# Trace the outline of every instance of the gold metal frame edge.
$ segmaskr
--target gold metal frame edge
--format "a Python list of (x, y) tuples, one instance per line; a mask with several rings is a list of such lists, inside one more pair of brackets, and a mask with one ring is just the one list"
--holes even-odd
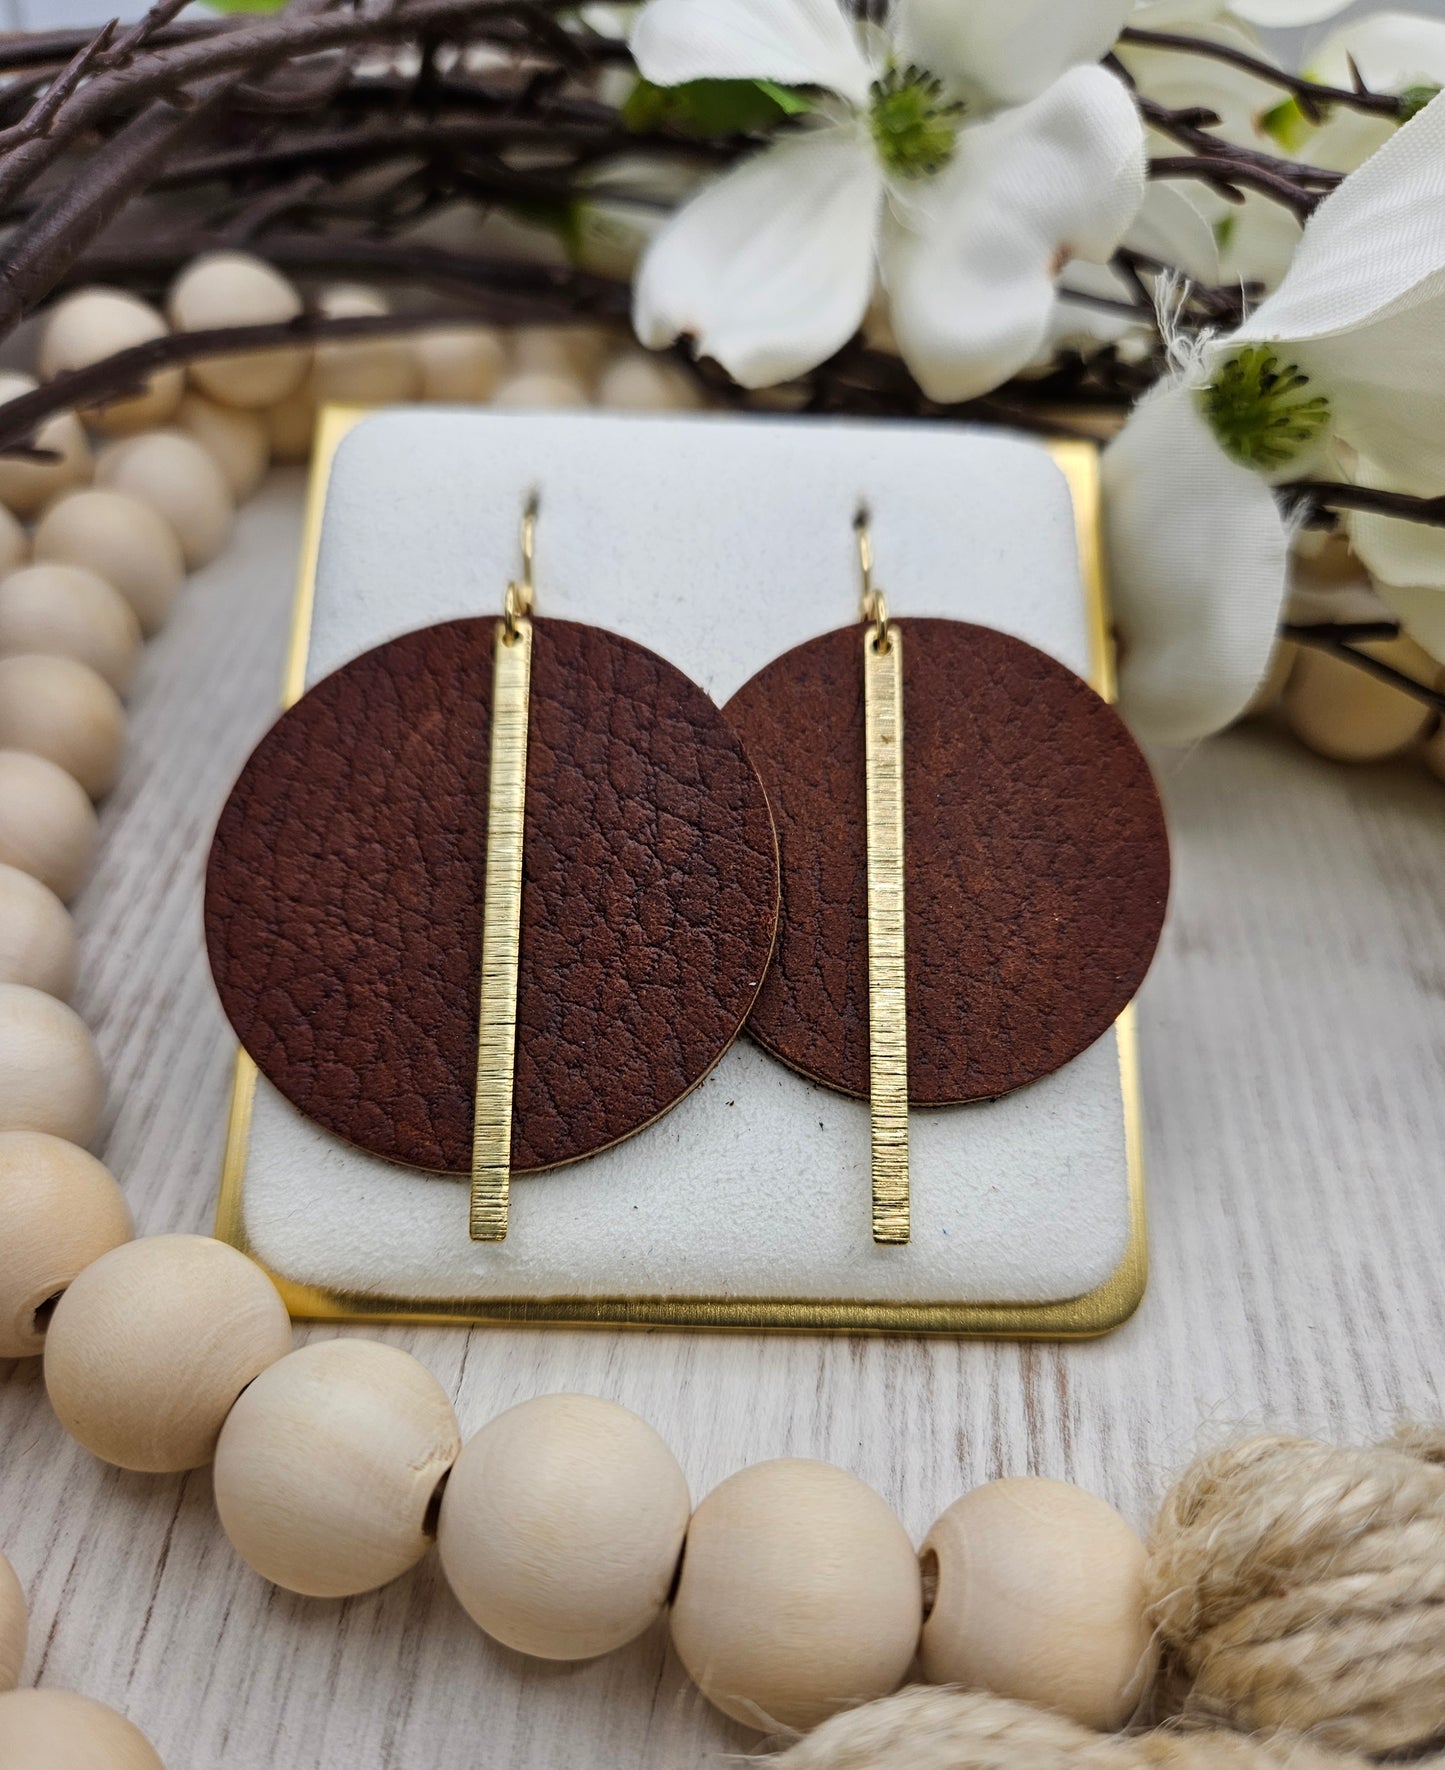
[[(1041, 1303), (891, 1302), (845, 1299), (634, 1296), (504, 1298), (452, 1297), (425, 1299), (357, 1292), (296, 1282), (259, 1260), (244, 1224), (244, 1186), (258, 1070), (244, 1049), (237, 1053), (214, 1234), (262, 1264), (296, 1318), (409, 1323), (711, 1330), (937, 1335), (954, 1337), (1059, 1340), (1097, 1337), (1118, 1328), (1137, 1310), (1147, 1286), (1148, 1263), (1136, 1009), (1132, 1003), (1115, 1022), (1125, 1129), (1129, 1230), (1120, 1263), (1105, 1281), (1083, 1295)], [(1106, 699), (1114, 699), (1115, 675), (1100, 533), (1098, 451), (1089, 441), (1057, 440), (1046, 445), (1070, 491), (1088, 617), (1092, 684)], [(339, 442), (368, 412), (367, 408), (328, 406), (319, 415), (309, 483), (299, 571), (283, 681), (282, 706), (290, 706), (304, 690), (323, 512), (330, 473)]]

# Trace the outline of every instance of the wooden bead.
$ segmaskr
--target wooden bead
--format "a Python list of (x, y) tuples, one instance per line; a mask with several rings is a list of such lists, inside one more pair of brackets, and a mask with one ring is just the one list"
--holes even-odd
[(98, 833), (96, 814), (83, 789), (64, 770), (43, 758), (23, 751), (0, 749), (0, 861), (40, 879), (67, 903), (79, 892), (93, 855)]
[(47, 509), (34, 532), (34, 554), (37, 561), (53, 561), (85, 567), (111, 583), (132, 607), (146, 636), (156, 632), (164, 622), (184, 579), (184, 558), (175, 531), (151, 506), (121, 491), (91, 487), (64, 495)]
[(75, 925), (59, 898), (41, 881), (11, 865), (0, 863), (0, 983), (21, 984), (67, 1002), (74, 989), (79, 966)]
[(0, 657), (0, 747), (30, 751), (47, 758), (73, 776), (92, 798), (100, 798), (113, 786), (120, 765), (125, 733), (124, 709), (114, 691), (96, 671), (70, 657), (29, 653)]
[(0, 1554), (0, 1694), (14, 1690), (22, 1669), (27, 1642), (28, 1618), (24, 1592), (10, 1562)]
[(122, 1191), (106, 1168), (84, 1149), (39, 1131), (0, 1132), (0, 1224), (3, 1228), (4, 1261), (0, 1265), (0, 1358), (30, 1357), (42, 1353), (50, 1304), (98, 1257), (132, 1239), (133, 1225)]
[(459, 1453), (460, 1438), (452, 1405), (432, 1374), (407, 1352), (373, 1341), (334, 1338), (306, 1345), (267, 1368), (235, 1403), (222, 1429), (215, 1456), (214, 1491), (221, 1524), (238, 1554), (264, 1579), (309, 1596), (333, 1598), (369, 1591), (398, 1577), (423, 1556), (429, 1544), (428, 1513), (439, 1484)]
[(904, 1528), (879, 1495), (853, 1475), (818, 1461), (784, 1459), (748, 1467), (726, 1480), (703, 1500), (691, 1520), (671, 1621), (672, 1638), (684, 1665), (707, 1699), (732, 1718), (759, 1729), (810, 1728), (842, 1708), (888, 1694), (901, 1683), (916, 1649), (922, 1606), (920, 1568)]
[(65, 1428), (97, 1457), (131, 1470), (172, 1473), (210, 1462), (224, 1420), (243, 1388), (290, 1350), (290, 1325), (284, 1304), (266, 1272), (232, 1247), (199, 1235), (166, 1235), (133, 1241), (104, 1254), (77, 1276), (56, 1305), (45, 1339), (45, 1378), (52, 1406)]
[(642, 411), (693, 410), (703, 404), (697, 387), (676, 363), (641, 352), (628, 352), (616, 359), (604, 372), (598, 385), (597, 404), (606, 409)]
[[(1310, 748), (1332, 760), (1361, 762), (1382, 760), (1410, 747), (1429, 727), (1433, 715), (1421, 701), (1316, 647), (1303, 644), (1282, 699), (1289, 728)], [(1363, 645), (1362, 650), (1423, 683), (1431, 682), (1438, 665), (1413, 641), (1405, 638)]]
[(587, 406), (589, 402), (585, 389), (575, 377), (543, 372), (530, 372), (511, 378), (496, 389), (494, 404), (500, 408), (515, 410), (574, 409)]
[(271, 456), (279, 464), (301, 464), (309, 458), (314, 437), (317, 419), (317, 397), (314, 375), (308, 377), (296, 393), (266, 410), (263, 414)]
[[(136, 296), (116, 288), (90, 287), (75, 291), (51, 310), (43, 325), (36, 357), (42, 378), (50, 381), (63, 372), (85, 367), (117, 352), (165, 336), (169, 328), (160, 312)], [(167, 420), (180, 400), (184, 378), (179, 367), (156, 370), (147, 380), (141, 392), (82, 410), (82, 416), (96, 429), (112, 435), (126, 434)]]
[[(42, 422), (34, 434), (35, 447), (55, 453), (59, 458), (53, 461), (35, 461), (13, 456), (0, 456), (0, 501), (19, 517), (29, 517), (62, 492), (87, 481), (91, 473), (91, 455), (82, 424), (74, 413), (61, 413)], [(39, 384), (32, 376), (15, 372), (0, 373), (0, 404), (35, 389)]]
[(1130, 1717), (1153, 1674), (1152, 1631), (1145, 1613), (1145, 1547), (1128, 1523), (1106, 1502), (1073, 1485), (1043, 1478), (1016, 1478), (991, 1482), (959, 1498), (935, 1523), (921, 1550), (925, 1579), (933, 1588), (931, 1608), (923, 1628), (919, 1657), (924, 1678), (1030, 1702), (1102, 1730), (1116, 1729)]
[(71, 658), (95, 670), (119, 696), (129, 692), (143, 643), (137, 616), (127, 601), (106, 581), (88, 568), (52, 562), (21, 567), (0, 579), (0, 656), (37, 651)]
[(0, 504), (0, 575), (7, 574), (24, 565), (29, 557), (30, 549), (29, 538), (19, 520), (4, 506)]
[[(1422, 757), (1427, 768), (1440, 780), (1445, 781), (1445, 724), (1422, 745)], [(1441, 683), (1445, 683), (1445, 674), (1442, 674)]]
[(595, 374), (615, 336), (604, 329), (580, 326), (533, 325), (513, 328), (511, 335), (511, 352), (514, 374), (573, 378), (585, 383)]
[(69, 1691), (49, 1688), (15, 1691), (0, 1697), (0, 1765), (12, 1770), (165, 1770), (161, 1760), (142, 1733), (120, 1714), (98, 1702)]
[(420, 397), (426, 400), (465, 404), (485, 403), (491, 397), (506, 368), (507, 352), (500, 334), (492, 328), (478, 327), (437, 330), (416, 335), (412, 342), (420, 374)]
[[(176, 279), (168, 295), (167, 310), (173, 328), (182, 331), (283, 322), (302, 313), (302, 301), (294, 286), (272, 266), (250, 253), (218, 250), (195, 259)], [(190, 365), (190, 378), (196, 387), (213, 399), (237, 408), (254, 408), (273, 404), (295, 390), (306, 374), (311, 352), (306, 346), (240, 353), (197, 361)]]
[[(366, 405), (394, 403), (415, 397), (419, 384), (418, 362), (407, 338), (383, 335), (372, 338), (320, 343), (315, 348), (313, 378), (318, 401)], [(391, 305), (375, 290), (342, 284), (323, 291), (316, 302), (320, 311), (331, 318), (367, 317), (388, 314)]]
[(234, 518), (234, 502), (222, 471), (212, 455), (193, 437), (172, 428), (119, 440), (102, 451), (96, 462), (96, 483), (126, 493), (153, 507), (170, 525), (179, 540), (187, 569), (195, 570), (217, 556), (229, 538)]
[(647, 1629), (664, 1610), (686, 1530), (690, 1500), (686, 1481), (672, 1453), (650, 1426), (623, 1407), (597, 1397), (557, 1394), (525, 1402), (494, 1419), (463, 1447), (443, 1494), (438, 1540), (443, 1571), (462, 1606), (490, 1636), (519, 1651), (551, 1660), (588, 1659), (622, 1645)]
[(95, 1135), (104, 1103), (104, 1080), (94, 1043), (83, 1021), (68, 1005), (37, 989), (8, 983), (0, 985), (0, 1131), (41, 1131), (83, 1146)]
[(260, 485), (269, 463), (270, 447), (265, 414), (216, 403), (191, 390), (182, 398), (173, 423), (200, 443), (216, 460), (233, 498), (238, 502), (248, 499)]

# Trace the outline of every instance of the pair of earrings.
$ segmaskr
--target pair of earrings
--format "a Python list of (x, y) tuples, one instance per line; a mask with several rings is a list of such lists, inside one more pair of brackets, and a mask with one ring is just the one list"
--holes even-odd
[(332, 673), (286, 711), (248, 760), (220, 818), (207, 873), (206, 936), (222, 1006), (259, 1069), (303, 1113), (344, 1140), (395, 1162), (471, 1178), (471, 1237), (495, 1243), (507, 1235), (511, 1177), (586, 1157), (646, 1127), (701, 1082), (745, 1025), (765, 1049), (815, 1082), (872, 1102), (872, 1236), (882, 1244), (909, 1240), (908, 1109), (995, 1098), (1055, 1070), (1103, 1034), (1135, 992), (1156, 946), (1168, 889), (1168, 844), (1150, 770), (1112, 708), (1068, 669), (1024, 641), (961, 621), (894, 619), (873, 581), (870, 532), (860, 513), (861, 622), (800, 645), (765, 667), (719, 710), (698, 686), (650, 650), (605, 629), (534, 615), (535, 502), (522, 518), (522, 576), (507, 587), (501, 619), (456, 619), (390, 640)]

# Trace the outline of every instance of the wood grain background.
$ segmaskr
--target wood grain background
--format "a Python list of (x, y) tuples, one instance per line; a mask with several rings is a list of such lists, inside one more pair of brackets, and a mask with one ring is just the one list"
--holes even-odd
[[(1445, 1192), (1445, 792), (1410, 767), (1347, 769), (1319, 762), (1267, 728), (1253, 726), (1163, 766), (1177, 859), (1177, 889), (1163, 950), (1141, 1000), (1154, 1280), (1139, 1316), (1109, 1341), (1071, 1346), (526, 1330), (379, 1330), (426, 1361), (455, 1397), (464, 1432), (521, 1398), (560, 1388), (607, 1394), (650, 1418), (674, 1446), (698, 1495), (741, 1464), (787, 1453), (832, 1459), (878, 1486), (917, 1537), (963, 1487), (1003, 1473), (1040, 1472), (1086, 1483), (1142, 1522), (1171, 1472), (1196, 1449), (1261, 1424), (1359, 1439), (1441, 1411)], [(677, 1768), (748, 1750), (755, 1738), (712, 1713), (683, 1677), (660, 1628), (625, 1651), (580, 1667), (529, 1662), (485, 1640), (450, 1597), (431, 1561), (381, 1593), (337, 1604), (307, 1601), (268, 1587), (235, 1559), (213, 1518), (208, 1471), (177, 1478), (134, 1476), (97, 1464), (59, 1429), (34, 1362), (0, 1366), (0, 1542), (30, 1591), (33, 1627), (26, 1681), (74, 1687), (123, 1709), (152, 1737), (172, 1770), (547, 1770), (558, 1765)], [(280, 475), (243, 515), (237, 545), (192, 583), (143, 667), (122, 783), (104, 808), (104, 851), (79, 908), (84, 972), (77, 1005), (97, 1032), (111, 1085), (103, 1154), (127, 1187), (142, 1232), (210, 1227), (233, 1049), (205, 972), (199, 923), (202, 859), (222, 796), (274, 710), (300, 517), (298, 479)]]

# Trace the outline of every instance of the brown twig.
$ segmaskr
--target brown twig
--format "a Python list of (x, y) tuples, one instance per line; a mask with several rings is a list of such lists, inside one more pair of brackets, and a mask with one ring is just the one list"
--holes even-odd
[(1360, 485), (1314, 480), (1302, 480), (1284, 484), (1278, 488), (1282, 493), (1294, 495), (1313, 510), (1331, 510), (1350, 509), (1379, 514), (1434, 526), (1445, 526), (1445, 495), (1421, 496)]
[(1419, 682), (1402, 671), (1358, 648), (1360, 644), (1375, 640), (1398, 637), (1399, 628), (1389, 623), (1366, 623), (1344, 624), (1320, 623), (1303, 624), (1285, 623), (1280, 630), (1284, 638), (1324, 651), (1386, 683), (1438, 713), (1445, 714), (1445, 693)]
[(1120, 34), (1120, 42), (1187, 53), (1236, 67), (1295, 97), (1311, 120), (1317, 121), (1324, 108), (1337, 104), (1362, 112), (1399, 119), (1406, 113), (1403, 101), (1390, 95), (1373, 93), (1361, 88), (1338, 88), (1290, 73), (1230, 44), (1170, 32), (1127, 27)]

